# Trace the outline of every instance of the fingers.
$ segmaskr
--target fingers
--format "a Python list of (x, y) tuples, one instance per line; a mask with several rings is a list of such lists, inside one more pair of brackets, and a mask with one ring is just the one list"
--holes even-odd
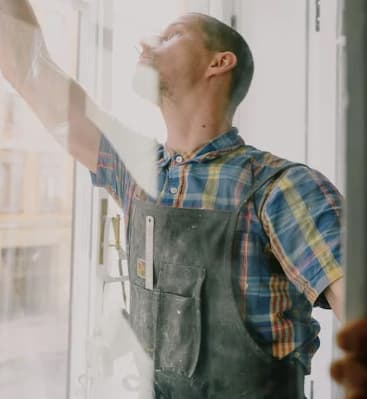
[(347, 397), (346, 395), (345, 399), (367, 399), (367, 396), (365, 394), (355, 393), (347, 393)]
[(367, 364), (366, 359), (356, 357), (351, 355), (347, 355), (344, 359), (334, 362), (331, 367), (331, 374), (334, 379), (339, 383), (343, 385), (346, 389), (348, 399), (367, 398)]
[(346, 391), (346, 399), (367, 399), (367, 319), (354, 321), (349, 323), (338, 333), (337, 338), (338, 345), (347, 352), (344, 358), (333, 363), (331, 367), (331, 375), (337, 382), (343, 385)]
[(349, 323), (338, 333), (337, 340), (339, 346), (346, 351), (355, 353), (356, 354), (367, 354), (367, 319), (354, 321)]

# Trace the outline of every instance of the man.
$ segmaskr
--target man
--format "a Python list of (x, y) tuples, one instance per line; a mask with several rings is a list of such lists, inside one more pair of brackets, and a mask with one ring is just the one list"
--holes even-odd
[[(128, 248), (131, 295), (130, 323), (145, 350), (154, 360), (154, 394), (156, 398), (273, 398), (286, 399), (303, 398), (303, 375), (310, 372), (311, 359), (319, 345), (319, 325), (311, 316), (313, 306), (332, 307), (338, 317), (342, 318), (342, 272), (340, 266), (340, 194), (326, 178), (316, 171), (263, 152), (245, 144), (232, 124), (233, 114), (249, 88), (253, 72), (253, 60), (247, 44), (238, 33), (215, 19), (199, 14), (184, 15), (168, 27), (154, 44), (144, 42), (140, 64), (157, 72), (159, 83), (158, 101), (167, 127), (167, 145), (158, 147), (158, 197), (153, 197), (139, 187), (112, 145), (86, 115), (85, 105), (89, 100), (82, 88), (59, 71), (49, 58), (46, 47), (37, 30), (21, 40), (9, 17), (26, 21), (29, 26), (39, 27), (26, 0), (0, 0), (3, 15), (1, 24), (7, 28), (9, 40), (1, 45), (0, 61), (3, 73), (33, 108), (51, 133), (67, 121), (69, 151), (91, 171), (94, 184), (105, 187), (122, 206), (128, 227)], [(59, 99), (65, 100), (65, 86), (70, 106), (65, 109)], [(51, 87), (54, 95), (45, 97)]]

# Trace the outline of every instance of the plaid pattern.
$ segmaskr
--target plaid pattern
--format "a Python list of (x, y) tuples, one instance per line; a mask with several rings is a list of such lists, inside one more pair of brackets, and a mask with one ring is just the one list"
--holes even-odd
[[(309, 372), (312, 357), (319, 346), (319, 324), (310, 316), (314, 305), (329, 307), (322, 293), (333, 282), (342, 277), (341, 260), (341, 215), (342, 197), (330, 181), (320, 173), (300, 164), (289, 169), (275, 180), (258, 191), (251, 203), (240, 212), (233, 252), (233, 285), (240, 313), (248, 329), (256, 341), (268, 352), (279, 359), (289, 355), (299, 359)], [(245, 193), (260, 179), (264, 179), (275, 169), (290, 162), (245, 144), (235, 128), (212, 141), (194, 153), (188, 154), (178, 154), (171, 152), (162, 146), (158, 146), (159, 194), (158, 200), (150, 198), (136, 185), (108, 141), (102, 137), (97, 173), (92, 175), (93, 184), (107, 189), (123, 208), (126, 226), (132, 197), (156, 202), (162, 206), (198, 209), (234, 210), (240, 205)]]

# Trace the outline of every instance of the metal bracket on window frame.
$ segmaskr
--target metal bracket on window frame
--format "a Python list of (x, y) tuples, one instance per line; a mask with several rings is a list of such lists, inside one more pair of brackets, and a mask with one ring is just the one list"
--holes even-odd
[(316, 32), (320, 32), (321, 28), (321, 0), (315, 0), (315, 30)]

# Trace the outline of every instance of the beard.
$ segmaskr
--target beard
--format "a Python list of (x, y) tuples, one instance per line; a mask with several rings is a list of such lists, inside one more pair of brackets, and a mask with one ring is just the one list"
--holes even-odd
[(150, 64), (142, 63), (138, 63), (135, 69), (133, 77), (133, 88), (136, 94), (154, 104), (161, 107), (163, 98), (173, 99), (173, 95), (172, 84), (169, 84), (169, 80), (162, 77), (162, 75), (154, 65)]
[(136, 67), (135, 72), (133, 78), (133, 88), (136, 93), (141, 97), (156, 105), (160, 105), (162, 93), (162, 86), (160, 75), (158, 71), (153, 66), (141, 63), (138, 63)]

